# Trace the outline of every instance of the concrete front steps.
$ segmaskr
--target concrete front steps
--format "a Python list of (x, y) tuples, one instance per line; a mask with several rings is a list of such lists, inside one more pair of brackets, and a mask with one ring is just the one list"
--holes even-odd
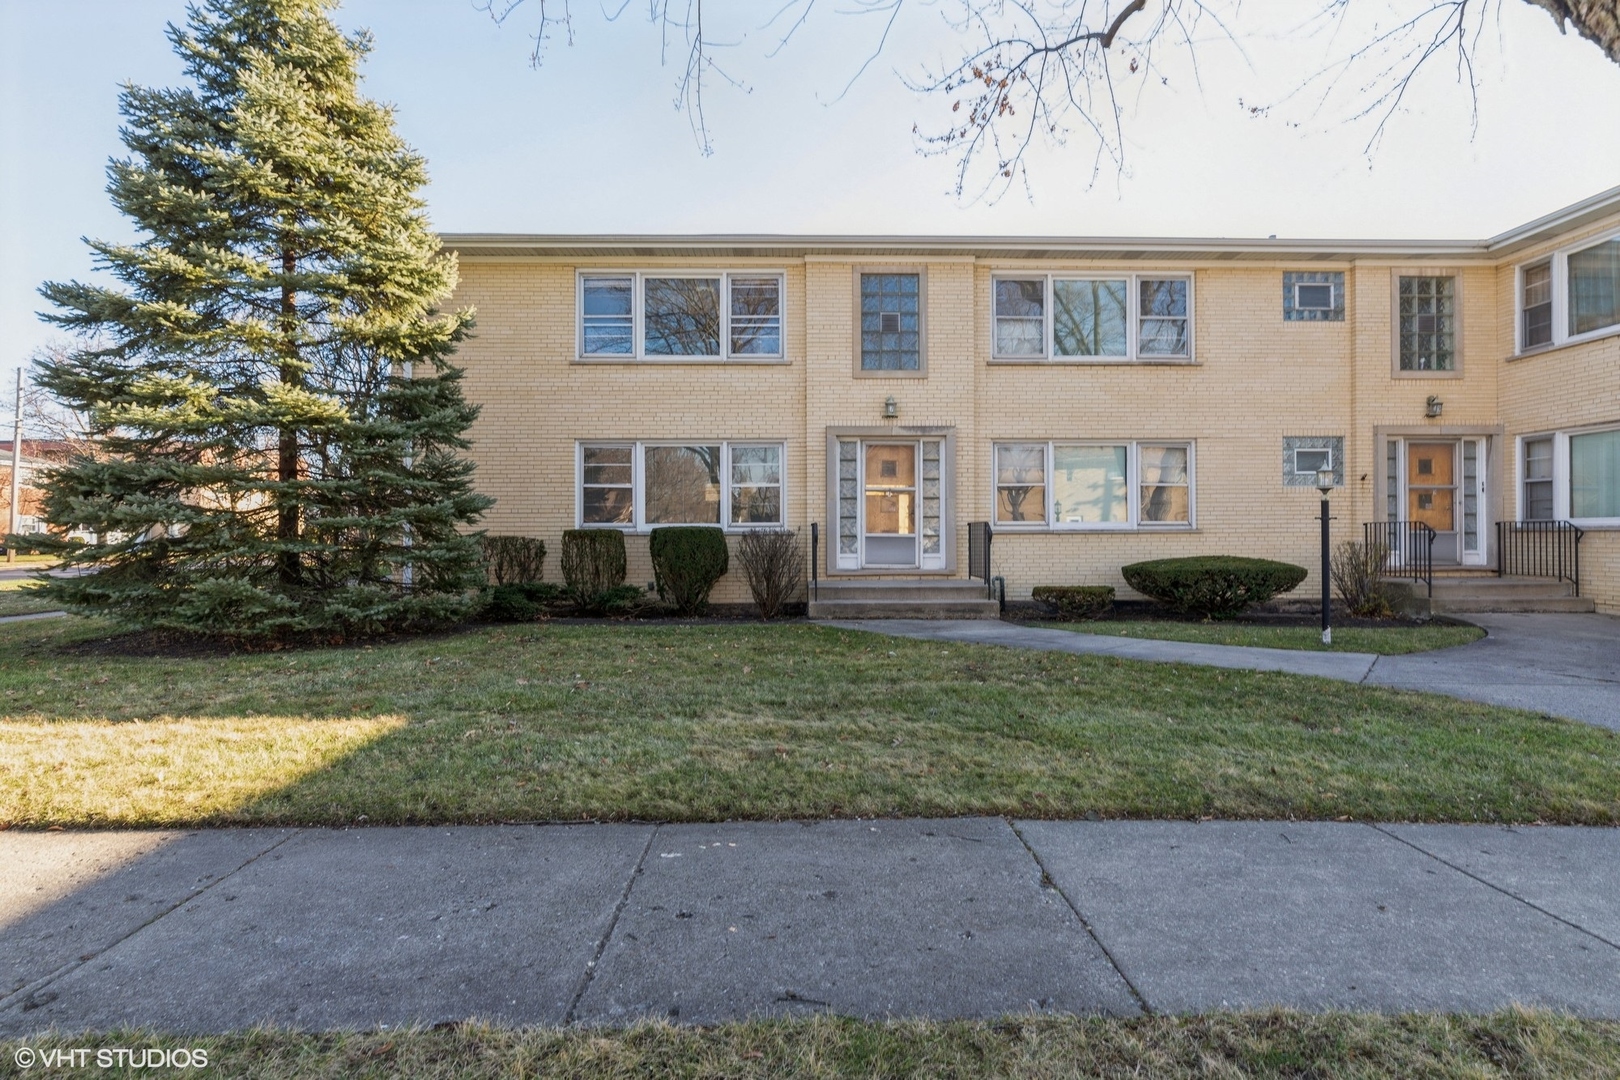
[(813, 619), (930, 619), (997, 619), (1000, 614), (999, 603), (989, 598), (984, 581), (944, 578), (922, 579), (869, 579), (820, 580), (816, 595), (808, 604), (808, 616)]
[(1499, 577), (1490, 572), (1437, 572), (1434, 578), (1432, 598), (1426, 595), (1422, 584), (1403, 580), (1396, 583), (1408, 590), (1409, 603), (1418, 609), (1426, 605), (1430, 615), (1502, 612), (1565, 613), (1590, 613), (1596, 610), (1594, 601), (1589, 597), (1574, 596), (1573, 584), (1551, 578), (1531, 577)]

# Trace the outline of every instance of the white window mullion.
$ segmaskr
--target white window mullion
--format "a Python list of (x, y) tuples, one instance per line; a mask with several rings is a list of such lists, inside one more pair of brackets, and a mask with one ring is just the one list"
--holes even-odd
[(1140, 457), (1137, 443), (1132, 441), (1127, 443), (1128, 513), (1128, 526), (1133, 529), (1140, 526)]
[(1555, 520), (1569, 520), (1571, 512), (1570, 483), (1571, 478), (1569, 436), (1564, 432), (1556, 432), (1554, 437), (1553, 486), (1553, 509)]

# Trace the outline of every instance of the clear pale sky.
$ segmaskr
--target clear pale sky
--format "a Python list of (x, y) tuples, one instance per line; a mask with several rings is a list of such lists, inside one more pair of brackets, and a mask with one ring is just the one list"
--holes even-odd
[[(599, 12), (621, 0), (574, 0), (576, 44), (555, 40), (540, 71), (527, 64), (538, 8), (532, 0), (499, 28), (467, 0), (347, 0), (336, 16), (345, 28), (368, 27), (376, 35), (364, 92), (397, 106), (398, 130), (429, 160), (431, 218), (442, 231), (889, 233), (1481, 238), (1620, 183), (1620, 68), (1521, 0), (1504, 0), (1480, 47), (1479, 126), (1470, 131), (1470, 102), (1446, 59), (1427, 70), (1373, 158), (1362, 153), (1370, 128), (1341, 121), (1354, 97), (1339, 98), (1313, 117), (1314, 99), (1295, 98), (1257, 119), (1237, 102), (1275, 102), (1335, 44), (1322, 37), (1249, 37), (1240, 50), (1212, 37), (1199, 45), (1197, 77), (1178, 53), (1141, 92), (1128, 88), (1126, 169), (1089, 182), (1091, 156), (1083, 141), (1032, 158), (1033, 198), (1016, 189), (994, 204), (953, 199), (951, 162), (917, 155), (911, 129), (944, 124), (944, 103), (910, 93), (899, 79), (951, 50), (938, 5), (911, 1), (882, 56), (839, 97), (875, 41), (880, 22), (819, 6), (800, 35), (769, 59), (778, 31), (760, 27), (777, 0), (708, 0), (711, 34), (735, 43), (718, 54), (744, 91), (713, 81), (706, 94), (715, 153), (703, 157), (673, 100), (677, 67), (659, 64), (659, 37), (636, 0), (611, 24)], [(92, 265), (79, 237), (131, 237), (104, 193), (106, 159), (120, 153), (116, 96), (121, 82), (176, 86), (181, 74), (162, 29), (185, 15), (183, 0), (0, 0), (0, 378), (55, 333), (36, 319), (40, 281), (89, 277)], [(1299, 0), (1247, 0), (1243, 25), (1283, 26)], [(1412, 10), (1419, 0), (1367, 0), (1356, 9)]]

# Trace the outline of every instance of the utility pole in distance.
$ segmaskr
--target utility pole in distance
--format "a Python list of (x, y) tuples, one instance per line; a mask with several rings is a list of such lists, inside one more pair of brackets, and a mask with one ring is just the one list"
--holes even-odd
[[(20, 516), (22, 421), (23, 382), (24, 374), (23, 366), (19, 365), (17, 374), (10, 485), (10, 508), (8, 536), (17, 534), (21, 526)], [(8, 563), (16, 563), (16, 544), (7, 542), (6, 547)]]

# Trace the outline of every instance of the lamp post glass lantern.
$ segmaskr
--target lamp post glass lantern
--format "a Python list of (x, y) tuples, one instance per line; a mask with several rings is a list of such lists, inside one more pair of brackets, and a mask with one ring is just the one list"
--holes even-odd
[(1316, 485), (1321, 494), (1320, 520), (1321, 524), (1321, 600), (1322, 644), (1331, 645), (1330, 604), (1331, 600), (1330, 565), (1330, 510), (1329, 495), (1335, 484), (1335, 475), (1332, 468), (1325, 467), (1317, 471)]

